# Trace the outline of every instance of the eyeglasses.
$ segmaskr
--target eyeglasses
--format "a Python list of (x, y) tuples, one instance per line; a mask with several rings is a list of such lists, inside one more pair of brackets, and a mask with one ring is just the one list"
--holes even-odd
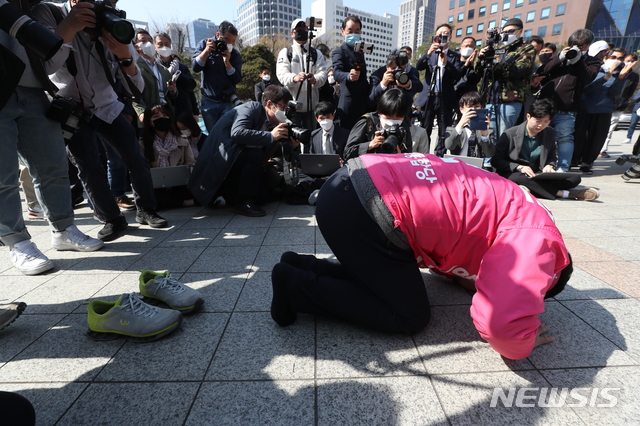
[(286, 110), (286, 109), (288, 105), (284, 104), (284, 105), (279, 103), (275, 103), (275, 105), (281, 107), (283, 111)]
[(620, 60), (622, 60), (622, 56), (621, 56), (612, 55), (608, 57), (611, 59)]

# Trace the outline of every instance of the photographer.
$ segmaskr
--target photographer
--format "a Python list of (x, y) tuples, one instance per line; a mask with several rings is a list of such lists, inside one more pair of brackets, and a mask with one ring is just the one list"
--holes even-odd
[(242, 60), (240, 53), (233, 48), (238, 34), (237, 29), (229, 21), (223, 21), (219, 26), (214, 39), (204, 39), (199, 42), (193, 55), (192, 66), (194, 72), (201, 72), (201, 88), (202, 100), (200, 109), (208, 132), (210, 132), (220, 118), (234, 107), (230, 97), (235, 94), (235, 88), (242, 78), (241, 70)]
[(472, 129), (470, 125), (473, 119), (477, 118), (477, 110), (483, 109), (482, 99), (478, 92), (473, 91), (465, 94), (461, 97), (459, 104), (461, 117), (455, 127), (448, 127), (446, 132), (445, 147), (454, 155), (459, 155), (478, 158), (491, 157), (495, 151), (495, 143), (492, 129), (490, 129), (490, 118), (488, 114), (485, 117), (485, 125), (484, 130), (478, 129)]
[(411, 152), (412, 143), (409, 117), (412, 103), (401, 89), (394, 88), (386, 91), (378, 100), (377, 111), (363, 115), (350, 132), (343, 158), (347, 160), (368, 153), (390, 153)]
[[(3, 80), (2, 92), (11, 91), (5, 105), (0, 107), (0, 197), (0, 245), (9, 247), (10, 262), (25, 275), (36, 275), (52, 269), (55, 265), (34, 244), (24, 222), (18, 182), (19, 168), (19, 159), (27, 166), (33, 179), (36, 195), (50, 224), (52, 247), (58, 250), (91, 251), (100, 249), (105, 244), (80, 232), (74, 224), (74, 217), (68, 176), (67, 161), (60, 124), (46, 117), (50, 104), (44, 89), (55, 91), (47, 77), (63, 62), (71, 47), (65, 43), (49, 61), (44, 62), (7, 33), (0, 29), (0, 56), (6, 65), (24, 67), (16, 87), (11, 87)], [(21, 2), (0, 0), (0, 7), (11, 8), (17, 13), (21, 10)], [(61, 40), (43, 29), (44, 33), (60, 44)], [(28, 13), (28, 10), (22, 10), (22, 14)], [(42, 40), (36, 40), (42, 46)]]
[[(38, 4), (32, 9), (33, 17), (47, 27), (53, 29), (72, 45), (73, 51), (64, 58), (65, 62), (52, 76), (52, 81), (60, 88), (59, 95), (72, 99), (82, 108), (83, 114), (72, 137), (68, 138), (67, 150), (70, 160), (78, 169), (80, 178), (98, 217), (106, 223), (97, 237), (104, 241), (110, 241), (120, 236), (126, 229), (128, 225), (111, 193), (94, 139), (96, 134), (116, 151), (128, 168), (137, 210), (136, 222), (156, 228), (166, 227), (168, 222), (155, 212), (156, 204), (149, 166), (139, 147), (135, 130), (123, 113), (124, 106), (114, 88), (117, 79), (128, 92), (143, 90), (143, 78), (133, 59), (135, 52), (132, 44), (123, 44), (103, 28), (99, 37), (86, 31), (101, 26), (100, 20), (94, 11), (94, 4), (72, 0), (62, 4)], [(63, 18), (58, 25), (57, 15)]]
[[(286, 122), (286, 111), (292, 96), (285, 87), (271, 84), (262, 95), (262, 103), (248, 102), (233, 109), (220, 120), (205, 142), (189, 181), (188, 187), (193, 194), (203, 205), (207, 205), (219, 195), (223, 196), (228, 204), (233, 206), (233, 211), (237, 214), (254, 217), (264, 216), (266, 212), (257, 205), (263, 198), (262, 175), (263, 166), (276, 142), (289, 139), (289, 126)], [(299, 148), (299, 142), (292, 142), (292, 147)]]
[(414, 103), (424, 111), (422, 123), (430, 139), (433, 128), (433, 121), (437, 116), (438, 124), (438, 137), (434, 152), (439, 156), (443, 156), (445, 152), (444, 143), (446, 128), (452, 125), (454, 111), (457, 105), (457, 98), (455, 92), (455, 85), (462, 76), (461, 70), (462, 66), (459, 54), (449, 49), (452, 27), (446, 23), (437, 27), (433, 42), (426, 54), (419, 58), (416, 67), (419, 71), (425, 70), (425, 85), (424, 89), (417, 98)]
[(372, 74), (370, 78), (370, 83), (371, 91), (369, 95), (369, 108), (375, 108), (379, 99), (386, 90), (396, 87), (402, 90), (411, 104), (415, 95), (423, 90), (423, 85), (420, 81), (418, 71), (412, 67), (408, 71), (409, 62), (409, 58), (406, 50), (394, 50), (387, 56), (386, 66), (381, 67)]
[(294, 100), (300, 103), (300, 108), (296, 111), (295, 124), (312, 131), (315, 127), (315, 123), (310, 120), (310, 115), (319, 101), (319, 88), (324, 85), (327, 80), (326, 60), (323, 54), (307, 44), (309, 37), (309, 29), (303, 19), (297, 19), (292, 22), (290, 35), (293, 39), (292, 46), (281, 50), (278, 56), (276, 67), (276, 74), (279, 81), (289, 89), (290, 93), (294, 96)]

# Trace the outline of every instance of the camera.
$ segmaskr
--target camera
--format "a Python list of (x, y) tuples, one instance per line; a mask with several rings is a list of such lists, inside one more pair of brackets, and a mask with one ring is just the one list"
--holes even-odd
[(439, 44), (439, 48), (434, 52), (438, 55), (442, 53), (442, 48), (443, 48), (448, 44), (449, 40), (449, 35), (443, 34), (439, 35), (437, 35), (433, 36), (433, 43), (435, 43)]
[(305, 20), (306, 27), (307, 26), (309, 31), (315, 31), (318, 29), (322, 28), (323, 24), (323, 20), (321, 18), (309, 17)]
[(227, 51), (227, 44), (225, 40), (221, 38), (214, 40), (214, 45), (217, 52), (220, 53)]
[(395, 80), (397, 84), (405, 85), (409, 82), (410, 78), (408, 73), (407, 73), (399, 66), (397, 66), (393, 71), (393, 75)]
[(580, 60), (581, 54), (580, 48), (578, 46), (574, 45), (567, 51), (566, 52), (562, 51), (560, 54), (560, 59), (565, 62), (565, 64), (571, 65), (574, 64)]
[(63, 43), (62, 39), (39, 23), (33, 20), (23, 13), (16, 7), (4, 0), (0, 0), (0, 28), (11, 36), (17, 39), (20, 44), (32, 51), (39, 57), (46, 61), (50, 59), (59, 50)]
[(63, 138), (69, 140), (72, 138), (81, 120), (85, 119), (85, 115), (80, 103), (70, 98), (56, 96), (54, 97), (46, 114), (46, 117), (56, 122), (61, 124)]
[(310, 139), (311, 133), (308, 129), (303, 129), (305, 128), (295, 126), (292, 120), (294, 119), (298, 108), (301, 103), (294, 101), (289, 101), (286, 108), (285, 113), (287, 120), (286, 122), (290, 137), (304, 144), (308, 143)]
[(635, 163), (632, 167), (625, 171), (621, 178), (627, 181), (634, 179), (640, 179), (640, 156), (627, 154), (621, 156), (616, 160), (616, 164), (623, 165), (628, 162)]
[(222, 92), (223, 98), (225, 100), (228, 102), (232, 103), (235, 108), (243, 103), (237, 96), (236, 93), (236, 88), (234, 87), (230, 87), (228, 88)]
[(96, 16), (96, 26), (92, 28), (87, 27), (83, 30), (90, 35), (100, 36), (103, 28), (108, 32), (113, 35), (116, 40), (122, 44), (129, 44), (134, 37), (135, 33), (133, 25), (126, 20), (126, 12), (121, 10), (115, 9), (110, 0), (97, 1), (83, 0), (82, 1), (93, 5), (93, 10)]
[(396, 150), (399, 145), (404, 143), (406, 136), (406, 130), (401, 125), (395, 124), (390, 127), (382, 130), (381, 136), (385, 137), (385, 140), (378, 150), (380, 153), (384, 153), (391, 154), (396, 153)]

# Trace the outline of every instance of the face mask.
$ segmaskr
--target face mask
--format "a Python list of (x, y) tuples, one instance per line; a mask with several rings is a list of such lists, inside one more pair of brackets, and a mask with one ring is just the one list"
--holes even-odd
[(285, 111), (280, 110), (276, 108), (275, 116), (277, 120), (281, 123), (283, 123), (287, 121), (287, 119)]
[(171, 119), (167, 117), (161, 117), (154, 120), (153, 121), (153, 125), (155, 129), (155, 130), (159, 131), (164, 132), (169, 130), (171, 125)]
[(154, 45), (150, 42), (145, 42), (147, 43), (138, 43), (139, 48), (142, 50), (142, 53), (149, 57), (152, 57), (156, 54)]
[(183, 137), (187, 138), (191, 136), (191, 131), (188, 129), (184, 129), (186, 130), (181, 130), (181, 133)]
[(358, 34), (348, 34), (345, 38), (345, 40), (346, 44), (352, 47), (360, 40), (360, 35)]
[(511, 44), (518, 40), (518, 36), (514, 34), (508, 34), (504, 33), (506, 34), (502, 34), (502, 44), (506, 46)]
[(461, 56), (467, 58), (471, 56), (475, 48), (469, 47), (466, 48), (462, 48), (460, 51)]
[(325, 131), (329, 131), (333, 126), (333, 120), (331, 119), (324, 119), (319, 122), (320, 127)]
[(269, 75), (264, 75), (263, 77), (262, 75), (262, 80), (268, 82), (271, 80), (271, 76)]
[(334, 76), (329, 76), (328, 78), (328, 82), (329, 84), (333, 84), (335, 83), (335, 79)]
[(545, 63), (549, 61), (552, 55), (552, 53), (544, 53), (539, 55), (539, 59), (541, 63)]
[(298, 29), (300, 30), (295, 30), (295, 34), (296, 34), (294, 38), (297, 41), (301, 41), (306, 42), (308, 39), (308, 34), (306, 30), (304, 30)]
[(602, 67), (605, 71), (607, 71), (621, 63), (621, 61), (614, 59), (609, 59), (605, 61)]
[(403, 121), (404, 120), (395, 120), (380, 118), (380, 124), (383, 130), (384, 129), (389, 128), (393, 126), (394, 125), (401, 125)]
[(634, 63), (632, 62), (625, 62), (625, 66), (629, 66)]
[(167, 46), (163, 47), (162, 47), (157, 50), (158, 54), (163, 57), (168, 57), (171, 55), (172, 51), (173, 50), (169, 47), (165, 47)]
[(231, 44), (227, 44), (227, 49), (230, 53), (233, 49), (235, 47)]

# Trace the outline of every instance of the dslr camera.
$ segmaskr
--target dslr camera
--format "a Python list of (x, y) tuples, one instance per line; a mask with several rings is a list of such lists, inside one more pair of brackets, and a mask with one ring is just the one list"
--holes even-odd
[(78, 127), (79, 122), (87, 118), (80, 103), (70, 98), (56, 96), (52, 101), (50, 106), (46, 114), (46, 117), (56, 122), (61, 124), (62, 134), (65, 140), (70, 140)]
[(227, 44), (225, 40), (221, 38), (219, 38), (213, 40), (215, 48), (218, 53), (221, 53), (227, 51)]
[(400, 125), (395, 124), (390, 127), (382, 130), (381, 137), (382, 135), (385, 139), (382, 145), (378, 148), (378, 152), (382, 153), (391, 154), (396, 153), (396, 148), (400, 145), (404, 144), (406, 136), (406, 132), (405, 128)]
[(403, 50), (399, 50), (396, 54), (395, 63), (396, 63), (396, 67), (393, 72), (396, 83), (404, 85), (408, 83), (410, 79), (409, 75), (404, 71), (402, 67), (408, 64), (408, 57), (407, 52)]
[(236, 107), (243, 104), (243, 102), (238, 98), (236, 94), (237, 92), (235, 87), (230, 87), (228, 88), (222, 92), (223, 98), (225, 100), (228, 102), (232, 103), (234, 107)]
[(564, 61), (566, 65), (570, 65), (574, 64), (580, 60), (581, 54), (580, 48), (576, 45), (574, 45), (567, 51), (565, 53), (563, 50), (560, 54), (560, 60)]
[(110, 0), (95, 1), (87, 0), (81, 0), (81, 2), (89, 3), (93, 5), (93, 10), (96, 16), (96, 24), (95, 28), (85, 28), (84, 31), (91, 35), (100, 36), (103, 28), (108, 32), (113, 35), (116, 40), (122, 44), (129, 44), (134, 37), (135, 33), (133, 25), (126, 20), (126, 12), (115, 8)]
[(296, 114), (299, 102), (293, 101), (289, 101), (287, 107), (285, 111), (285, 115), (287, 116), (287, 122), (286, 120), (289, 136), (298, 141), (304, 144), (308, 143), (310, 139), (311, 132), (307, 129), (300, 127), (295, 126), (292, 120), (294, 119)]

